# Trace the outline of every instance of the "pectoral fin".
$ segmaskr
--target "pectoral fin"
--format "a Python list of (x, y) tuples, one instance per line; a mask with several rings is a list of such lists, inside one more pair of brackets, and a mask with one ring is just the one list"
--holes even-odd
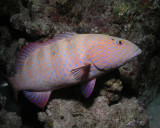
[(89, 62), (88, 64), (87, 64), (84, 66), (76, 69), (72, 69), (71, 72), (75, 77), (75, 79), (83, 79), (83, 77), (87, 77), (90, 70), (90, 66), (91, 66)]
[(24, 91), (24, 93), (25, 97), (37, 106), (41, 108), (45, 107), (46, 103), (47, 104), (49, 97), (51, 93), (51, 91), (43, 92), (34, 92)]
[(95, 77), (94, 79), (89, 82), (84, 84), (82, 87), (82, 93), (86, 99), (87, 98), (91, 95), (91, 94), (93, 91), (95, 85), (96, 79)]

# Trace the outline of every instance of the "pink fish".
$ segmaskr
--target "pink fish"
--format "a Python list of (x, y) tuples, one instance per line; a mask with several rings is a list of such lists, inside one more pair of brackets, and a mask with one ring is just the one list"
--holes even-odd
[(82, 86), (82, 94), (87, 98), (90, 96), (94, 88), (97, 77), (107, 73), (107, 71), (121, 66), (129, 61), (138, 55), (142, 52), (137, 46), (129, 41), (119, 38), (106, 35), (98, 34), (84, 34), (68, 33), (60, 34), (55, 37), (47, 42), (39, 44), (37, 43), (30, 43), (26, 45), (18, 55), (16, 59), (15, 65), (16, 75), (8, 78), (14, 89), (17, 92), (22, 90), (27, 98), (33, 103), (42, 109), (47, 103), (50, 95), (52, 91), (69, 86), (74, 85), (81, 83), (85, 83)]

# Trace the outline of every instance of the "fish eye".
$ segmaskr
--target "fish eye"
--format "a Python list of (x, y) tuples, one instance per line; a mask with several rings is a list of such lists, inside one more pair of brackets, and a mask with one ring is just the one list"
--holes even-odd
[(123, 43), (123, 40), (119, 40), (116, 42), (120, 45), (124, 44)]

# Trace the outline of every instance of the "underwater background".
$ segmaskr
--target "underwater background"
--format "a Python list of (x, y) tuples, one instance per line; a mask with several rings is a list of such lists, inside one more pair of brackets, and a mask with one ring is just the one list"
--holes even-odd
[[(160, 70), (159, 66), (160, 60), (160, 0), (84, 0), (1, 0), (0, 3), (0, 128), (73, 128), (154, 128), (160, 128)], [(26, 99), (21, 92), (18, 96), (18, 101), (15, 100), (13, 90), (11, 86), (7, 81), (5, 76), (13, 76), (15, 72), (14, 69), (15, 58), (18, 53), (27, 43), (39, 41), (40, 43), (52, 38), (58, 33), (62, 33), (64, 32), (75, 32), (80, 34), (84, 33), (105, 34), (126, 39), (136, 44), (142, 49), (142, 53), (138, 58), (115, 70), (110, 72), (103, 76), (97, 79), (95, 88), (90, 98), (86, 99), (81, 95), (80, 85), (64, 88), (53, 92), (50, 98), (49, 102), (45, 108), (41, 109), (35, 106)]]

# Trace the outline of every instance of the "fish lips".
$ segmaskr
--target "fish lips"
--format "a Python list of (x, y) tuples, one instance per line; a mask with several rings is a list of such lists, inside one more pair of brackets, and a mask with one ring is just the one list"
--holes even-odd
[(142, 52), (142, 50), (138, 48), (137, 48), (134, 53), (133, 53), (131, 57), (126, 63), (127, 63), (135, 59), (137, 59), (137, 56), (141, 54)]
[(141, 54), (142, 52), (142, 50), (138, 48), (137, 48), (135, 52), (133, 54), (131, 58), (133, 58)]

